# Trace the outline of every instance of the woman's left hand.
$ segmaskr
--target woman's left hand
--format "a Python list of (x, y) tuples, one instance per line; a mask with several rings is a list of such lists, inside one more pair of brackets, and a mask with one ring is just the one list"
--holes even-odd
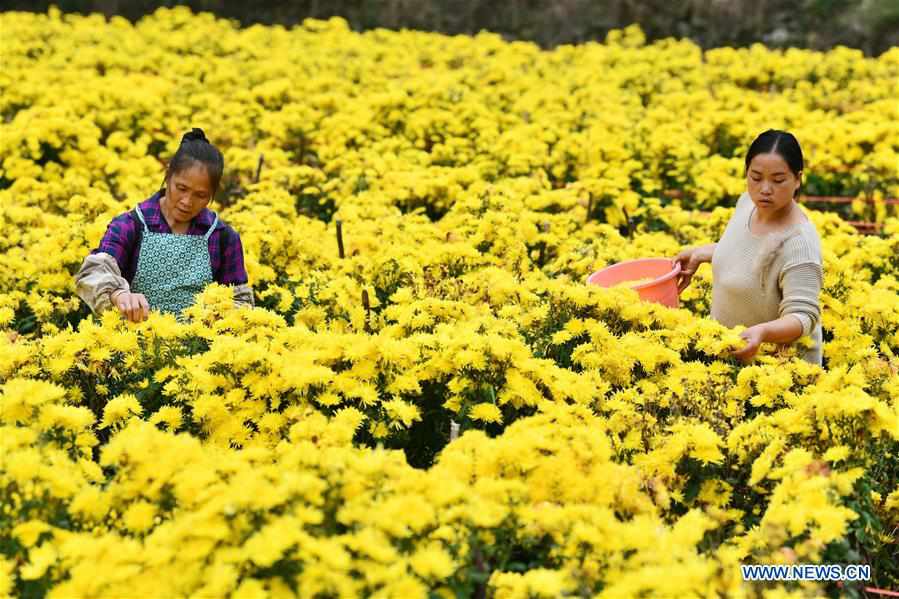
[(764, 340), (764, 334), (765, 332), (764, 325), (759, 324), (748, 328), (740, 333), (740, 337), (746, 341), (747, 345), (743, 348), (734, 352), (733, 355), (744, 363), (748, 363), (756, 354), (760, 348), (761, 344)]

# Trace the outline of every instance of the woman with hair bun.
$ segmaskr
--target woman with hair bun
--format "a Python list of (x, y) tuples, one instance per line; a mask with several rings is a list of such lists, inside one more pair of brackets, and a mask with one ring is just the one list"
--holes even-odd
[(734, 353), (741, 361), (748, 362), (754, 357), (763, 341), (787, 345), (807, 335), (812, 345), (802, 356), (807, 361), (821, 366), (823, 341), (819, 299), (823, 278), (821, 243), (816, 229), (797, 203), (803, 169), (803, 156), (799, 143), (793, 135), (784, 131), (766, 130), (753, 141), (745, 158), (747, 189), (740, 197), (723, 235), (717, 243), (682, 250), (675, 258), (682, 265), (678, 285), (680, 292), (688, 286), (693, 275), (703, 262), (711, 262), (713, 278), (711, 317), (727, 326), (748, 326), (740, 335), (748, 344)]
[(167, 167), (163, 187), (132, 210), (113, 218), (97, 248), (87, 256), (75, 278), (77, 292), (95, 314), (111, 308), (117, 309), (130, 321), (139, 322), (147, 318), (151, 309), (178, 315), (194, 302), (195, 296), (211, 281), (233, 286), (235, 304), (253, 306), (253, 294), (248, 282), (239, 235), (207, 207), (218, 189), (224, 167), (222, 153), (210, 143), (201, 129), (195, 128), (183, 136), (179, 147)]

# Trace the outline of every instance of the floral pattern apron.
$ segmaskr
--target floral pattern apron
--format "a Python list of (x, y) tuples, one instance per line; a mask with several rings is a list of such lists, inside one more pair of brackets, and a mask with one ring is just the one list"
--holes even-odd
[(143, 233), (135, 276), (131, 285), (131, 292), (142, 293), (147, 299), (151, 309), (173, 313), (179, 317), (182, 311), (194, 303), (196, 295), (208, 284), (213, 281), (211, 262), (208, 247), (208, 241), (218, 222), (218, 215), (204, 236), (182, 234), (150, 232), (139, 206), (134, 209), (143, 227)]

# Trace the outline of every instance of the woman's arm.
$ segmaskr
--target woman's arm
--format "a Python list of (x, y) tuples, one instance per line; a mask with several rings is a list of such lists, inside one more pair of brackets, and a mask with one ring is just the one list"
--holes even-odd
[(76, 292), (88, 305), (95, 314), (114, 307), (111, 296), (130, 291), (130, 285), (123, 273), (132, 255), (137, 236), (134, 220), (126, 213), (113, 218), (97, 248), (86, 257), (75, 277)]
[(248, 282), (248, 277), (245, 269), (242, 244), (239, 235), (232, 228), (221, 231), (221, 261), (220, 266), (214, 277), (217, 282), (232, 286), (235, 306), (254, 306), (254, 297), (252, 289)]
[(112, 255), (102, 252), (88, 254), (75, 277), (76, 293), (91, 309), (96, 314), (115, 307), (112, 301), (112, 296), (121, 292), (126, 292), (131, 290), (127, 280), (122, 277), (118, 264)]
[(678, 291), (680, 294), (689, 284), (693, 276), (703, 262), (711, 262), (717, 242), (706, 245), (686, 248), (679, 253), (673, 260), (680, 263), (681, 269), (677, 279)]
[(810, 334), (820, 320), (820, 311), (818, 300), (822, 283), (822, 274), (821, 265), (814, 263), (801, 263), (784, 270), (780, 280), (783, 297), (780, 304), (780, 318), (748, 328), (739, 335), (747, 341), (747, 346), (733, 353), (736, 357), (744, 361), (750, 360), (757, 352), (762, 342), (781, 343), (791, 343), (803, 336)]
[(254, 307), (254, 297), (252, 287), (247, 284), (233, 286), (233, 294), (235, 305), (239, 307), (242, 306)]
[(793, 313), (775, 320), (759, 324), (748, 328), (740, 333), (740, 337), (746, 341), (747, 345), (743, 348), (734, 352), (734, 356), (745, 363), (751, 360), (757, 353), (763, 342), (780, 343), (790, 343), (802, 336), (803, 326), (798, 318)]

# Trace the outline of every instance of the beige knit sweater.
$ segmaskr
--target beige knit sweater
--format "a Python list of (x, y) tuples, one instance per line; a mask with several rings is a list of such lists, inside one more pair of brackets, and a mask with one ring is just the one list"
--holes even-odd
[(804, 360), (822, 365), (822, 331), (820, 317), (819, 296), (823, 279), (821, 242), (813, 223), (806, 218), (800, 223), (772, 233), (757, 235), (750, 230), (750, 219), (756, 208), (747, 192), (739, 197), (736, 209), (714, 251), (712, 260), (713, 280), (711, 317), (727, 326), (743, 325), (747, 327), (778, 319), (788, 314), (797, 318), (802, 326), (802, 335), (810, 338), (813, 347), (803, 353)]

